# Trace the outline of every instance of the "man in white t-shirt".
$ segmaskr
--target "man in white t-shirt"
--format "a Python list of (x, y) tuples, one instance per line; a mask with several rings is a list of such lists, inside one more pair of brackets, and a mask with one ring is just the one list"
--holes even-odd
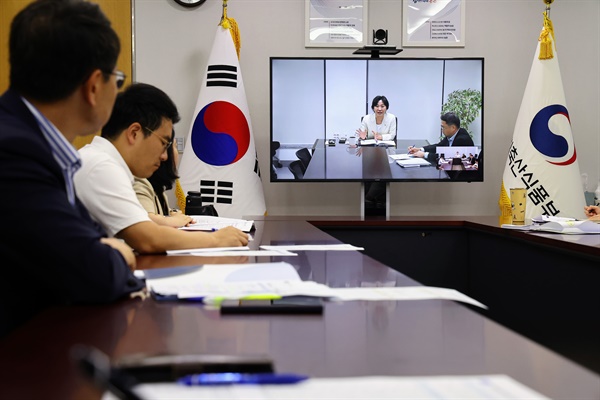
[(230, 227), (214, 232), (186, 232), (156, 223), (150, 219), (147, 212), (139, 202), (133, 187), (134, 177), (149, 178), (167, 157), (167, 151), (171, 144), (173, 124), (180, 120), (176, 107), (168, 96), (162, 90), (150, 85), (138, 83), (130, 86), (118, 95), (110, 120), (103, 128), (100, 137), (95, 137), (91, 144), (85, 146), (79, 151), (82, 159), (82, 167), (76, 174), (74, 180), (77, 194), (95, 220), (103, 226), (109, 235), (125, 240), (129, 245), (140, 253), (155, 253), (169, 250), (190, 248), (244, 246), (248, 244), (248, 235), (237, 229)]

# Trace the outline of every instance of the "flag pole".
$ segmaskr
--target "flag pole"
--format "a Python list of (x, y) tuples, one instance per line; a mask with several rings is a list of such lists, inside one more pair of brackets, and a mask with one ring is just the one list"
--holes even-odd
[(229, 28), (228, 26), (224, 26), (227, 16), (227, 4), (228, 0), (223, 0), (222, 5), (222, 14), (221, 19), (219, 25), (224, 27), (225, 28)]
[(550, 14), (550, 6), (553, 2), (555, 0), (543, 0), (543, 1), (546, 5), (546, 12), (549, 18)]
[[(237, 22), (232, 18), (227, 18), (227, 4), (228, 0), (223, 0), (222, 7), (223, 8), (222, 13), (221, 19), (219, 25), (225, 29), (229, 29), (235, 46), (238, 58), (239, 59), (241, 43), (240, 38), (239, 31), (237, 26)], [(178, 178), (175, 184), (175, 194), (177, 201), (178, 206), (180, 210), (185, 213), (186, 200), (186, 196), (184, 191)]]
[(509, 210), (511, 206), (507, 191), (525, 186), (527, 190), (527, 202), (526, 217), (529, 220), (540, 215), (584, 218), (583, 208), (585, 204), (575, 145), (556, 53), (557, 49), (552, 21), (549, 17), (550, 6), (554, 0), (543, 0), (545, 5), (543, 16), (543, 25), (538, 41), (529, 76), (516, 122), (503, 176), (499, 203), (502, 219), (510, 220)]
[(239, 61), (240, 55), (241, 43), (241, 39), (237, 23), (235, 19), (227, 17), (227, 4), (228, 0), (223, 0), (222, 7), (223, 8), (222, 12), (222, 16), (220, 21), (219, 26), (221, 26), (225, 29), (229, 30), (233, 40), (235, 47), (238, 59)]
[(219, 21), (215, 15), (215, 34), (212, 47), (206, 63), (185, 150), (179, 166), (180, 182), (183, 190), (200, 191), (203, 205), (213, 204), (221, 217), (241, 218), (245, 215), (263, 215), (266, 210), (259, 165), (255, 147), (249, 109), (240, 68), (239, 41), (240, 36), (235, 19), (228, 17), (228, 0), (222, 0), (222, 15)]

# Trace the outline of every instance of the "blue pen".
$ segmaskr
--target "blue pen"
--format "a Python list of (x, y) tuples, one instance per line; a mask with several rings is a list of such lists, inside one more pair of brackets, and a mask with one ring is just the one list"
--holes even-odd
[(213, 232), (218, 231), (218, 228), (212, 228), (211, 231)]
[(189, 375), (179, 379), (177, 383), (189, 386), (206, 385), (218, 385), (241, 384), (293, 384), (308, 379), (308, 376), (293, 374), (259, 373), (255, 374), (243, 373), (205, 373)]

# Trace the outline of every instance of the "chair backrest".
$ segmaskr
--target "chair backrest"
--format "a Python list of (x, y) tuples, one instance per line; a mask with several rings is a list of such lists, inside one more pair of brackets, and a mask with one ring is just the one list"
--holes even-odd
[(276, 151), (280, 148), (280, 142), (278, 141), (272, 141), (271, 144), (271, 157), (273, 157), (276, 155)]
[(295, 152), (297, 157), (301, 162), (305, 172), (312, 157), (309, 150), (307, 148), (303, 148)]
[(398, 124), (398, 119), (396, 116), (395, 120), (396, 118), (396, 130), (394, 138), (394, 142), (397, 149), (397, 140)]
[(303, 179), (304, 173), (304, 171), (300, 160), (296, 160), (291, 162), (288, 167), (294, 176), (295, 179)]

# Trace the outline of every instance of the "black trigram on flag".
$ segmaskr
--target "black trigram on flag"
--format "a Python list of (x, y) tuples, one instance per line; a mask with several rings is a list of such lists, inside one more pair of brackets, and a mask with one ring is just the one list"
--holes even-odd
[(259, 179), (261, 175), (260, 172), (260, 167), (259, 167), (257, 154), (256, 153), (255, 159), (254, 172), (258, 175)]
[(217, 203), (224, 204), (232, 204), (233, 198), (233, 182), (224, 181), (202, 180), (200, 182), (200, 188), (202, 203), (203, 205), (208, 204), (213, 204)]
[(207, 78), (206, 83), (207, 87), (237, 87), (237, 67), (232, 65), (225, 65), (220, 64), (216, 65), (209, 65), (207, 71)]

